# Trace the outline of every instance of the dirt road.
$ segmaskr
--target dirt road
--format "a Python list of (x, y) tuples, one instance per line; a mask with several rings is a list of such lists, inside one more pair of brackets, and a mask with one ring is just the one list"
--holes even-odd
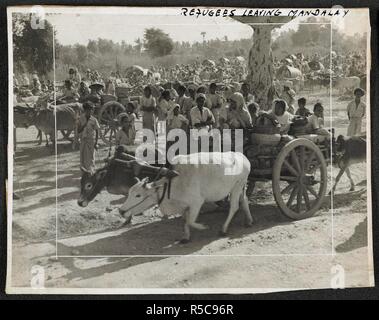
[[(162, 220), (158, 211), (151, 210), (142, 216), (133, 217), (132, 225), (125, 227), (117, 209), (122, 202), (122, 197), (109, 195), (105, 190), (85, 209), (77, 205), (80, 177), (78, 152), (73, 152), (69, 143), (61, 141), (58, 146), (58, 156), (44, 146), (35, 146), (36, 129), (18, 129), (19, 142), (14, 165), (14, 189), (22, 199), (14, 201), (13, 225), (12, 268), (11, 286), (29, 288), (35, 265), (44, 272), (44, 286), (50, 288), (224, 288), (236, 288), (240, 291), (247, 288), (326, 288), (331, 286), (336, 272), (342, 265), (346, 286), (368, 286), (373, 282), (368, 273), (366, 168), (364, 164), (353, 166), (352, 175), (357, 185), (355, 192), (349, 192), (349, 180), (343, 176), (332, 202), (328, 196), (322, 208), (313, 218), (300, 221), (290, 221), (282, 216), (273, 199), (271, 182), (257, 184), (249, 207), (258, 220), (252, 228), (243, 227), (242, 214), (237, 214), (231, 225), (228, 237), (220, 238), (218, 234), (227, 213), (212, 205), (208, 205), (198, 220), (211, 228), (206, 231), (193, 231), (193, 242), (185, 245), (179, 244), (177, 240), (181, 238), (183, 223), (181, 217), (172, 217), (168, 220)], [(104, 146), (97, 154), (99, 167), (108, 152)], [(329, 168), (331, 175), (335, 177), (338, 170)]]

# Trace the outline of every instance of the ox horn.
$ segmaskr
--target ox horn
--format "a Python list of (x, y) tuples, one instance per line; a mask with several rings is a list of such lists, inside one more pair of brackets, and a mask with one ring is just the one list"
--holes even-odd
[(168, 169), (167, 173), (167, 177), (169, 178), (173, 178), (179, 176), (179, 173), (178, 172), (174, 170)]
[(139, 161), (133, 161), (132, 167), (133, 167), (134, 174), (137, 176), (140, 174), (142, 167), (143, 166), (139, 163), (137, 162)]
[(149, 178), (147, 177), (142, 180), (143, 182), (142, 187), (146, 187), (147, 183), (149, 182)]

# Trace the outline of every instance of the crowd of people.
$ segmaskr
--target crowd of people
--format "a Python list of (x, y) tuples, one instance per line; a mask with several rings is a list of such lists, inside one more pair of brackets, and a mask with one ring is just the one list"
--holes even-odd
[[(287, 134), (295, 118), (307, 119), (307, 134), (330, 135), (324, 127), (324, 107), (319, 101), (312, 107), (307, 106), (307, 97), (297, 97), (294, 90), (286, 86), (274, 101), (271, 110), (262, 107), (255, 100), (254, 91), (248, 82), (241, 81), (245, 76), (244, 67), (237, 69), (227, 61), (220, 61), (217, 65), (210, 61), (202, 65), (197, 64), (182, 66), (175, 65), (171, 68), (153, 67), (146, 73), (141, 70), (134, 71), (122, 77), (119, 72), (113, 72), (106, 78), (102, 77), (98, 71), (88, 69), (82, 77), (77, 68), (70, 68), (62, 90), (56, 99), (61, 103), (78, 101), (83, 103), (84, 112), (78, 120), (78, 131), (81, 136), (81, 165), (85, 170), (94, 168), (94, 151), (97, 146), (99, 123), (94, 114), (96, 105), (100, 104), (103, 95), (116, 95), (116, 87), (130, 88), (143, 85), (142, 94), (136, 103), (127, 99), (123, 101), (126, 111), (118, 115), (120, 128), (116, 136), (116, 144), (129, 145), (135, 144), (136, 132), (136, 120), (141, 117), (143, 129), (148, 129), (156, 135), (174, 129), (182, 129), (187, 132), (191, 129), (204, 130), (208, 131), (212, 128), (221, 129), (246, 129), (253, 128), (259, 115), (264, 113), (279, 125), (281, 134)], [(352, 136), (361, 134), (361, 125), (365, 112), (365, 105), (360, 98), (365, 94), (363, 89), (357, 88), (354, 92), (355, 98), (347, 107), (347, 112), (350, 123), (347, 134)], [(37, 75), (33, 75), (33, 83), (29, 86), (34, 94), (49, 91), (49, 84), (40, 82)], [(292, 61), (303, 62), (303, 57), (299, 56)], [(239, 72), (238, 77), (234, 77), (235, 72)], [(23, 88), (28, 84), (22, 83)], [(229, 73), (232, 68), (234, 73)]]

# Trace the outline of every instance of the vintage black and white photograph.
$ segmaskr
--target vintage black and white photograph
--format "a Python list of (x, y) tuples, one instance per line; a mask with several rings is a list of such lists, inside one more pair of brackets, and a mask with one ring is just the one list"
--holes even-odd
[(370, 133), (370, 29), (369, 10), (365, 8), (286, 9), (230, 8), (16, 6), (8, 8), (9, 72), (9, 122), (7, 199), (8, 219), (8, 248), (7, 293), (63, 294), (232, 293), (256, 293), (307, 289), (373, 287)]

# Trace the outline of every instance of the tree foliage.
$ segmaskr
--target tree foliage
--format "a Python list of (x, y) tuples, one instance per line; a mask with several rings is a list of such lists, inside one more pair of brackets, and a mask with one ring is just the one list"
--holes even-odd
[(165, 33), (161, 30), (156, 28), (145, 29), (144, 38), (144, 46), (150, 56), (155, 57), (160, 57), (168, 55), (172, 52), (174, 48), (174, 44), (173, 40), (169, 36), (169, 35)]
[(87, 47), (83, 45), (77, 44), (76, 43), (75, 50), (76, 48), (77, 59), (80, 61), (85, 61), (87, 59), (88, 55)]
[[(13, 47), (15, 68), (25, 72), (25, 71), (32, 72), (37, 72), (38, 74), (45, 75), (53, 69), (53, 64), (54, 60), (53, 53), (53, 47), (54, 31), (52, 25), (46, 20), (44, 24), (44, 28), (40, 29), (34, 29), (31, 20), (32, 14), (14, 14), (12, 22), (13, 26)], [(55, 42), (57, 49), (59, 47), (57, 42)]]

